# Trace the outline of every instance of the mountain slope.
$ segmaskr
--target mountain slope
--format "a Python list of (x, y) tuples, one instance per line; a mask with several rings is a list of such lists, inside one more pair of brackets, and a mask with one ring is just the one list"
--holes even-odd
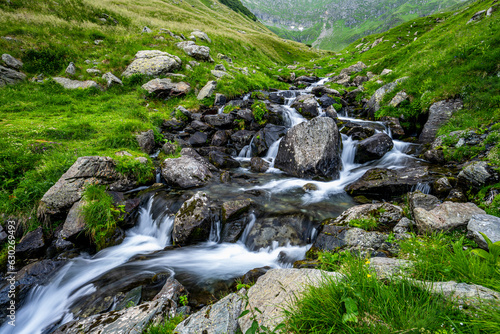
[(339, 50), (355, 40), (366, 35), (382, 32), (390, 28), (407, 21), (421, 16), (425, 16), (453, 5), (462, 3), (462, 0), (427, 0), (423, 1), (415, 0), (406, 1), (402, 0), (320, 0), (312, 2), (305, 0), (280, 0), (276, 1), (262, 0), (243, 0), (244, 4), (265, 24), (274, 32), (283, 37), (306, 43), (310, 43), (317, 48), (332, 50)]

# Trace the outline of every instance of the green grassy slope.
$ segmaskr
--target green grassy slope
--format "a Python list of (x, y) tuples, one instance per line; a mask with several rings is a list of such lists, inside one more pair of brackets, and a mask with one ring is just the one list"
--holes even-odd
[[(147, 156), (139, 150), (135, 136), (140, 131), (154, 129), (171, 116), (174, 107), (180, 104), (188, 108), (197, 108), (200, 104), (195, 93), (214, 77), (210, 73), (215, 64), (202, 63), (189, 72), (184, 65), (193, 59), (174, 45), (180, 41), (158, 31), (163, 28), (188, 37), (194, 28), (204, 31), (212, 38), (212, 43), (197, 41), (209, 47), (217, 64), (223, 62), (235, 79), (225, 78), (219, 81), (217, 91), (231, 97), (237, 96), (253, 89), (287, 87), (273, 76), (276, 65), (283, 65), (318, 57), (319, 53), (299, 43), (284, 40), (273, 34), (261, 24), (215, 1), (207, 0), (164, 1), (160, 0), (98, 0), (78, 0), (42, 1), (18, 0), (9, 2), (0, 0), (0, 36), (10, 38), (0, 38), (0, 54), (8, 53), (24, 62), (23, 70), (29, 78), (41, 73), (47, 78), (53, 76), (66, 76), (64, 72), (70, 60), (78, 67), (75, 78), (81, 80), (94, 80), (104, 85), (106, 81), (85, 72), (94, 66), (104, 73), (110, 71), (119, 77), (138, 50), (157, 49), (179, 56), (184, 64), (180, 72), (193, 89), (185, 98), (173, 98), (167, 101), (148, 100), (140, 87), (148, 78), (137, 76), (124, 81), (124, 87), (116, 87), (104, 92), (96, 90), (66, 90), (50, 80), (42, 84), (27, 82), (19, 85), (0, 88), (0, 213), (13, 214), (35, 222), (33, 211), (38, 200), (80, 155), (114, 155), (116, 151), (127, 150), (135, 156)], [(250, 75), (244, 75), (216, 57), (220, 53), (231, 56), (235, 68), (247, 67)], [(121, 168), (132, 170), (141, 167), (132, 159), (121, 161)], [(141, 33), (143, 26), (148, 26), (154, 33)], [(213, 103), (213, 97), (200, 102), (206, 105)]]

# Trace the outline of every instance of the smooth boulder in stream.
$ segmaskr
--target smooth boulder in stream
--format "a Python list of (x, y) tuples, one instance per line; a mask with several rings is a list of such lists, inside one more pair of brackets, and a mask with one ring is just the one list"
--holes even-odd
[(321, 177), (333, 179), (339, 178), (340, 170), (342, 166), (340, 155), (340, 134), (336, 124), (331, 118), (325, 117), (317, 117), (308, 122), (300, 123), (289, 130), (280, 143), (278, 152), (275, 163), (275, 167), (279, 168), (291, 175), (302, 178), (308, 178)]
[(384, 155), (392, 149), (394, 145), (392, 140), (387, 134), (383, 133), (378, 133), (366, 139), (365, 139), (358, 143), (356, 155), (355, 162), (362, 163), (382, 158)]

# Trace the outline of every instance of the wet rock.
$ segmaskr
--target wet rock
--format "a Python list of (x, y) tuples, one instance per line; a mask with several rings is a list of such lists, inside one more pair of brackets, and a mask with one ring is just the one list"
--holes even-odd
[(205, 193), (201, 192), (197, 192), (194, 196), (187, 200), (180, 208), (175, 217), (172, 235), (173, 241), (177, 244), (184, 245), (207, 240), (209, 236), (212, 224), (219, 219), (218, 212)]
[(217, 86), (217, 82), (215, 81), (208, 81), (206, 85), (202, 88), (198, 94), (197, 98), (198, 100), (202, 100), (205, 98), (212, 96), (213, 92), (214, 93)]
[(351, 128), (350, 128), (346, 134), (347, 136), (352, 137), (353, 140), (363, 140), (368, 138), (374, 135), (376, 131), (372, 128), (365, 127), (361, 126), (355, 126)]
[(213, 129), (212, 128), (210, 125), (209, 125), (203, 122), (197, 120), (193, 120), (195, 121), (191, 122), (191, 126), (194, 130), (202, 132), (206, 132)]
[(159, 78), (149, 81), (141, 87), (146, 90), (150, 94), (154, 95), (155, 97), (160, 98), (167, 99), (171, 97), (176, 97), (186, 95), (191, 89), (189, 84), (184, 82), (172, 82), (172, 80), (168, 78), (164, 79), (157, 79)]
[(232, 179), (231, 176), (230, 172), (226, 171), (225, 171), (221, 173), (220, 180), (223, 183), (230, 183)]
[(255, 268), (251, 270), (244, 274), (241, 278), (241, 283), (244, 284), (249, 284), (254, 285), (252, 284), (256, 283), (257, 279), (262, 276), (272, 268), (268, 266), (264, 266), (266, 267)]
[(328, 96), (323, 96), (318, 99), (318, 101), (319, 103), (322, 108), (326, 108), (333, 105), (335, 102), (336, 104), (336, 100)]
[(433, 191), (438, 195), (445, 195), (449, 193), (452, 188), (450, 182), (447, 177), (443, 177), (433, 182), (432, 187)]
[(142, 291), (142, 286), (138, 286), (127, 293), (121, 301), (117, 303), (114, 309), (115, 311), (119, 311), (126, 308), (131, 307), (137, 306), (140, 303)]
[(239, 151), (245, 146), (250, 144), (251, 140), (255, 134), (255, 132), (253, 131), (243, 130), (239, 130), (231, 135), (231, 139), (236, 149)]
[(154, 300), (163, 299), (169, 299), (177, 303), (179, 299), (180, 296), (187, 295), (188, 293), (185, 287), (175, 279), (173, 277), (169, 277), (161, 290), (153, 299), (154, 302)]
[(212, 146), (224, 146), (227, 144), (230, 137), (230, 132), (229, 132), (226, 130), (219, 130), (213, 135), (211, 143)]
[(250, 122), (254, 121), (254, 117), (252, 111), (248, 109), (241, 109), (237, 111), (237, 117), (240, 119), (242, 119), (248, 122)]
[(234, 118), (235, 117), (231, 114), (219, 114), (215, 115), (208, 115), (204, 116), (204, 121), (212, 126), (219, 128), (231, 128), (233, 124)]
[(337, 123), (338, 121), (338, 116), (337, 112), (333, 106), (330, 106), (324, 110), (326, 117), (328, 117), (332, 119)]
[(221, 152), (215, 151), (211, 151), (209, 154), (209, 159), (210, 163), (211, 163), (218, 168), (236, 168), (240, 167), (240, 163), (229, 155)]
[[(335, 279), (341, 279), (341, 274), (312, 269), (271, 269), (262, 276), (258, 278), (257, 283), (250, 288), (248, 292), (249, 304), (253, 307), (258, 306), (262, 313), (256, 313), (256, 319), (261, 326), (265, 326), (269, 328), (274, 328), (280, 323), (285, 320), (283, 314), (282, 310), (290, 305), (290, 301), (292, 301), (304, 291), (307, 286), (311, 285), (316, 286), (323, 282), (325, 275)], [(250, 314), (245, 315), (237, 320), (243, 333), (245, 333), (251, 325), (253, 321)]]
[(428, 194), (424, 194), (420, 191), (416, 191), (408, 194), (408, 198), (409, 206), (412, 213), (416, 208), (421, 208), (428, 211), (432, 210), (441, 204), (441, 201), (436, 197)]
[(83, 319), (70, 322), (58, 328), (53, 334), (98, 334), (102, 333), (113, 334), (133, 334), (142, 333), (150, 323), (159, 323), (169, 317), (173, 317), (177, 306), (173, 301), (166, 299), (160, 299), (150, 302), (144, 303), (134, 307), (128, 308), (118, 311), (113, 311), (88, 317)]
[(483, 233), (494, 243), (500, 241), (500, 218), (491, 215), (483, 214), (477, 214), (473, 215), (467, 225), (468, 232), (467, 236), (472, 239), (477, 243), (479, 247), (483, 249), (488, 250), (488, 246), (483, 236), (479, 232)]
[(340, 93), (337, 90), (329, 88), (325, 86), (315, 86), (311, 91), (315, 96), (320, 97), (326, 95), (331, 95), (335, 96), (340, 97)]
[(177, 47), (181, 49), (188, 55), (196, 59), (196, 60), (203, 61), (213, 62), (213, 60), (210, 56), (209, 51), (210, 53), (210, 48), (206, 46), (200, 46), (195, 44), (195, 42), (191, 41), (184, 41), (186, 42), (181, 42), (176, 44)]
[(310, 242), (309, 238), (311, 237), (312, 227), (309, 217), (303, 214), (295, 214), (293, 215), (285, 215), (278, 217), (274, 217), (259, 219), (255, 222), (254, 226), (250, 232), (247, 239), (247, 246), (251, 249), (258, 249), (271, 246), (275, 243), (281, 246), (283, 246), (289, 243), (292, 245), (305, 245)]
[(355, 162), (362, 163), (382, 158), (384, 155), (392, 149), (394, 145), (392, 140), (387, 134), (383, 133), (378, 133), (358, 143), (356, 153)]
[(203, 186), (209, 182), (213, 175), (208, 166), (202, 162), (191, 156), (184, 155), (179, 158), (167, 158), (162, 164), (161, 174), (168, 184), (184, 189)]
[(15, 70), (19, 70), (23, 67), (23, 63), (19, 60), (15, 58), (8, 54), (2, 54), (1, 58), (2, 60), (5, 64), (8, 67)]
[(264, 128), (258, 131), (253, 141), (255, 147), (258, 155), (260, 155), (268, 150), (272, 144), (278, 140), (282, 136), (286, 133), (286, 129), (284, 126), (280, 126), (272, 124), (267, 124)]
[(442, 150), (434, 149), (430, 149), (432, 150), (427, 150), (424, 154), (424, 159), (432, 163), (439, 164), (444, 164), (446, 161), (444, 157), (444, 154)]
[(22, 73), (12, 69), (2, 66), (0, 66), (0, 87), (7, 85), (13, 85), (21, 82), (25, 80), (26, 79), (26, 75)]
[(44, 237), (42, 227), (40, 227), (35, 230), (28, 233), (21, 239), (15, 250), (18, 260), (35, 258), (43, 254), (43, 252), (46, 246)]
[(149, 130), (141, 133), (136, 136), (139, 146), (144, 153), (150, 154), (154, 153), (155, 143), (154, 134), (153, 130)]
[(115, 166), (115, 161), (108, 157), (90, 156), (79, 157), (75, 163), (64, 173), (54, 186), (51, 187), (44, 195), (40, 201), (37, 213), (39, 219), (43, 220), (47, 219), (51, 220), (55, 218), (60, 219), (70, 209), (73, 204), (79, 200), (86, 185), (90, 183), (97, 184), (108, 185), (108, 189), (112, 191), (125, 191), (133, 189), (137, 186), (137, 181), (116, 171)]
[(431, 143), (435, 138), (437, 132), (439, 128), (447, 122), (451, 117), (453, 113), (463, 107), (463, 103), (461, 99), (454, 99), (456, 100), (444, 101), (440, 101), (433, 104), (429, 109), (429, 116), (427, 121), (422, 132), (419, 137), (419, 141), (422, 143)]
[(248, 211), (253, 204), (253, 200), (246, 198), (248, 199), (242, 199), (223, 203), (222, 208), (222, 216), (223, 222), (229, 221), (240, 216), (242, 214)]
[(418, 230), (423, 233), (430, 233), (442, 231), (447, 231), (466, 227), (468, 222), (474, 214), (485, 214), (485, 211), (479, 208), (473, 203), (464, 203), (444, 202), (432, 210), (428, 211), (423, 208), (416, 208), (413, 210), (413, 214)]
[(202, 132), (197, 131), (188, 139), (188, 143), (192, 146), (202, 146), (206, 144), (208, 139), (207, 134)]
[(387, 203), (377, 203), (373, 204), (369, 204), (359, 205), (352, 207), (345, 211), (338, 217), (334, 220), (333, 225), (348, 225), (351, 220), (375, 218), (379, 224), (390, 225), (394, 225), (398, 223), (403, 216), (403, 211), (401, 207)]
[(319, 79), (318, 77), (314, 76), (301, 76), (297, 78), (296, 77), (296, 81), (299, 81), (309, 83), (314, 83), (318, 81)]
[(291, 107), (296, 109), (301, 115), (309, 119), (315, 117), (319, 115), (318, 104), (316, 100), (313, 95), (302, 95), (298, 97), (297, 97), (293, 103), (292, 103)]
[(233, 334), (238, 333), (238, 318), (242, 311), (243, 299), (241, 295), (247, 291), (242, 291), (238, 293), (231, 293), (219, 301), (212, 305), (206, 306), (196, 313), (187, 318), (176, 327), (174, 331), (175, 333), (184, 334), (201, 333), (206, 334), (217, 334), (222, 333)]
[(227, 103), (227, 99), (225, 95), (217, 93), (215, 97), (214, 106), (222, 106), (226, 104)]
[(381, 121), (385, 122), (390, 129), (392, 134), (393, 139), (398, 139), (402, 138), (405, 134), (404, 130), (400, 124), (399, 119), (395, 117), (385, 116), (381, 118)]
[(485, 161), (476, 161), (467, 165), (458, 175), (458, 184), (462, 186), (466, 189), (472, 188), (477, 191), (478, 190), (485, 186), (498, 182), (500, 178), (500, 175), (495, 171), (493, 166), (491, 166), (489, 162)]
[(297, 125), (290, 129), (280, 142), (279, 148), (275, 163), (275, 167), (279, 168), (291, 175), (303, 178), (322, 177), (335, 179), (339, 177), (339, 173), (341, 168), (340, 151), (340, 134), (336, 125), (332, 119), (325, 117), (319, 117)]
[(181, 68), (182, 63), (179, 57), (171, 55), (171, 54), (157, 50), (144, 50), (137, 52), (133, 61), (122, 74), (123, 77), (128, 77), (134, 74), (141, 74), (156, 77), (172, 72)]
[(265, 172), (269, 169), (270, 165), (268, 162), (259, 157), (252, 157), (250, 161), (250, 168), (252, 172), (260, 173), (264, 173)]
[(396, 196), (400, 196), (412, 190), (413, 187), (422, 182), (432, 182), (432, 176), (430, 175), (427, 167), (408, 167), (395, 170), (380, 168), (369, 169), (361, 178), (346, 187), (345, 190), (352, 196), (358, 196), (362, 195), (373, 198), (382, 199), (390, 199)]
[(101, 87), (94, 81), (89, 80), (87, 81), (83, 81), (73, 80), (66, 78), (58, 77), (54, 77), (53, 80), (62, 86), (66, 89), (85, 89), (93, 87), (94, 88), (101, 90)]

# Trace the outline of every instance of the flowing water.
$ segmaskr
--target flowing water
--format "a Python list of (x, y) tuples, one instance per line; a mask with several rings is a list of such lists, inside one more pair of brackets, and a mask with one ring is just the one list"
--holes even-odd
[[(275, 268), (291, 265), (290, 261), (302, 259), (310, 246), (273, 246), (257, 250), (250, 250), (246, 245), (247, 238), (257, 218), (252, 214), (239, 241), (235, 243), (220, 242), (221, 225), (219, 221), (213, 224), (209, 240), (193, 246), (163, 250), (172, 243), (172, 232), (174, 217), (166, 206), (164, 212), (153, 218), (153, 206), (158, 197), (153, 193), (141, 210), (136, 226), (128, 230), (124, 241), (119, 245), (105, 249), (93, 256), (82, 255), (72, 260), (56, 273), (47, 285), (33, 288), (16, 313), (16, 328), (5, 323), (0, 329), (1, 334), (19, 333), (26, 334), (49, 333), (58, 326), (74, 319), (70, 309), (77, 301), (96, 291), (95, 282), (104, 275), (117, 270), (126, 270), (127, 280), (149, 273), (169, 273), (177, 277), (181, 276), (193, 283), (201, 285), (239, 277), (254, 268), (268, 266)], [(273, 167), (281, 139), (272, 144), (264, 158), (272, 165), (266, 174), (253, 174), (245, 166), (237, 170), (248, 177), (241, 179), (235, 178), (231, 184), (218, 184), (198, 189), (217, 196), (219, 200), (230, 200), (246, 192), (261, 191), (264, 195), (254, 199), (265, 212), (278, 212), (300, 211), (310, 214), (318, 221), (325, 218), (334, 217), (356, 203), (343, 191), (344, 187), (361, 177), (368, 169), (376, 167), (391, 168), (400, 168), (415, 160), (409, 153), (411, 145), (395, 140), (393, 149), (380, 160), (362, 164), (354, 162), (357, 141), (342, 134), (343, 151), (341, 156), (343, 167), (339, 179), (326, 182), (307, 180), (287, 176)], [(294, 98), (290, 98), (282, 108), (285, 125), (289, 128), (306, 121), (296, 110), (290, 107)], [(252, 158), (252, 143), (241, 151), (238, 158), (244, 166)], [(374, 128), (390, 134), (386, 126), (380, 122), (369, 122)], [(323, 80), (301, 91), (295, 91), (295, 95), (309, 93), (314, 86), (323, 84)], [(280, 263), (278, 254), (285, 251), (290, 262)], [(353, 119), (343, 115), (342, 119), (365, 124), (369, 121)], [(315, 184), (314, 190), (302, 188), (307, 184)], [(420, 185), (418, 189), (427, 190), (426, 185)], [(316, 232), (313, 228), (313, 239)]]

